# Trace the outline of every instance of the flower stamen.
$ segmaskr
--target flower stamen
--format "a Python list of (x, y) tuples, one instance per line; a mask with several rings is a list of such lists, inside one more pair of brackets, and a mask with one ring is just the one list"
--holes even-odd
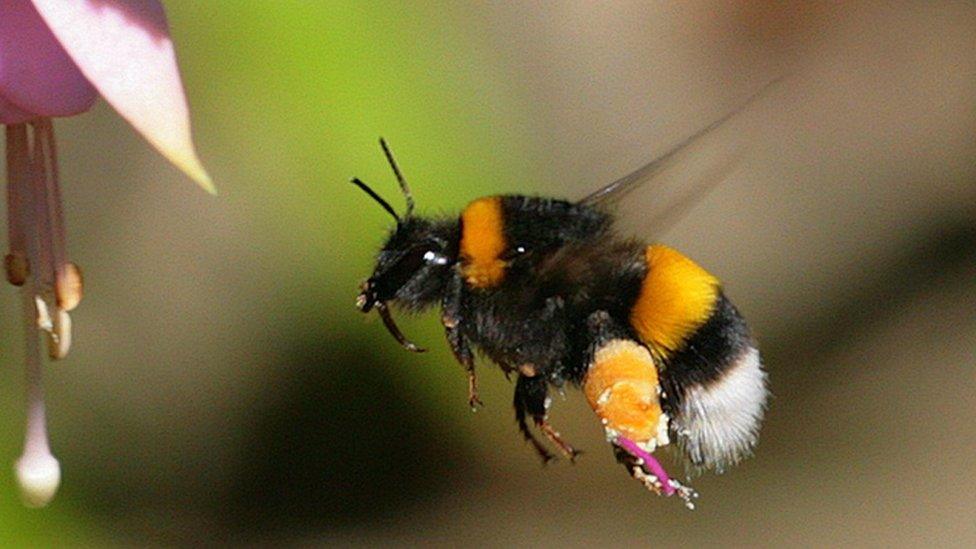
[(25, 221), (24, 200), (28, 198), (23, 195), (29, 189), (30, 179), (30, 157), (26, 124), (5, 126), (6, 140), (7, 191), (9, 251), (4, 260), (5, 271), (8, 282), (15, 286), (21, 286), (26, 282), (29, 272), (26, 238), (24, 228)]
[(65, 230), (56, 153), (56, 144), (51, 120), (44, 118), (33, 122), (35, 142), (35, 157), (42, 168), (36, 175), (43, 178), (48, 219), (47, 223), (50, 233), (50, 247), (54, 273), (54, 290), (58, 307), (67, 311), (73, 310), (82, 298), (82, 280), (80, 268), (67, 260)]
[(40, 327), (47, 333), (49, 356), (53, 359), (60, 359), (67, 355), (71, 340), (71, 323), (67, 313), (78, 305), (83, 295), (83, 281), (80, 268), (66, 259), (66, 242), (53, 128), (50, 119), (40, 118), (25, 124), (8, 126), (8, 202), (11, 206), (10, 243), (11, 251), (6, 260), (7, 278), (16, 285), (22, 285), (28, 274), (33, 277), (34, 296), (45, 302), (50, 322)]
[(35, 295), (36, 319), (37, 328), (46, 333), (48, 344), (48, 355), (53, 360), (63, 359), (70, 349), (71, 339), (71, 321), (70, 316), (64, 309), (56, 308), (52, 316), (46, 302), (39, 296)]

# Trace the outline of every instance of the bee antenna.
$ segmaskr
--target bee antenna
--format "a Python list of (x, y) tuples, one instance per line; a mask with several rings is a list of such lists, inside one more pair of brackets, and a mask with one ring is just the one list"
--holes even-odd
[(413, 197), (408, 185), (399, 168), (385, 140), (381, 137), (379, 140), (380, 144), (389, 163), (396, 177), (406, 201), (406, 210), (405, 217), (411, 217), (415, 205)]
[(393, 216), (398, 224), (401, 222), (401, 219), (392, 206), (361, 180), (354, 177), (351, 182), (365, 192), (372, 198), (392, 216)]

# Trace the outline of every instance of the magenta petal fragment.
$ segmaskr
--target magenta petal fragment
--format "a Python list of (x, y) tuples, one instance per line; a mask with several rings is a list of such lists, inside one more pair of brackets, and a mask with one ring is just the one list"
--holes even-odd
[(653, 455), (639, 447), (635, 442), (623, 437), (616, 437), (616, 444), (624, 449), (632, 455), (644, 461), (644, 465), (654, 474), (661, 483), (663, 493), (668, 496), (673, 495), (676, 491), (669, 476)]
[(22, 122), (25, 115), (49, 117), (73, 115), (88, 111), (97, 97), (97, 93), (55, 37), (30, 0), (4, 0), (0, 6), (0, 118), (3, 123)]
[(0, 94), (0, 124), (9, 125), (21, 124), (37, 117), (37, 115), (23, 110), (8, 101)]
[(161, 153), (209, 192), (215, 192), (210, 178), (197, 157), (192, 140), (188, 109), (163, 6), (155, 0), (32, 0), (38, 11), (82, 72), (108, 102)]

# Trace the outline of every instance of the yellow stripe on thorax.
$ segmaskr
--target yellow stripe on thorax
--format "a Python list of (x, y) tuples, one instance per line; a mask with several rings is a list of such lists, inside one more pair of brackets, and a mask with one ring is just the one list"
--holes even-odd
[(631, 312), (630, 318), (631, 324), (643, 340), (661, 357), (666, 357), (680, 349), (686, 341), (711, 315), (718, 296), (719, 282), (716, 278), (679, 252), (662, 245), (653, 245), (646, 248), (646, 259), (648, 273), (643, 282), (639, 296)]
[(618, 339), (609, 342), (596, 351), (593, 362), (589, 367), (583, 385), (583, 390), (588, 403), (601, 419), (606, 429), (643, 445), (655, 446), (668, 444), (667, 427), (668, 418), (662, 411), (659, 400), (661, 392), (656, 368), (650, 353), (645, 347), (634, 341)]
[(500, 257), (507, 247), (504, 235), (504, 221), (500, 197), (486, 197), (474, 201), (465, 208), (461, 215), (462, 231), (460, 243), (460, 253), (462, 264), (462, 273), (469, 286), (476, 288), (489, 288), (499, 285), (504, 278), (506, 263)]

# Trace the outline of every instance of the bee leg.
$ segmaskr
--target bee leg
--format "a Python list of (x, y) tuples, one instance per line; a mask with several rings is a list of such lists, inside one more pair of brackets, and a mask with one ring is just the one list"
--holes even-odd
[(684, 503), (685, 507), (691, 510), (695, 509), (694, 500), (699, 497), (698, 492), (691, 487), (671, 478), (652, 455), (647, 454), (642, 458), (634, 453), (633, 442), (619, 439), (613, 445), (617, 461), (625, 468), (630, 476), (642, 484), (650, 491), (658, 495), (672, 496), (677, 495)]
[(563, 453), (573, 462), (581, 453), (563, 439), (547, 420), (547, 411), (550, 400), (548, 396), (548, 387), (545, 377), (541, 375), (530, 377), (520, 374), (516, 384), (516, 408), (518, 420), (520, 402), (523, 409), (523, 415), (526, 410), (532, 417), (538, 429)]
[(474, 356), (469, 343), (456, 326), (452, 328), (445, 325), (447, 339), (454, 355), (458, 362), (462, 364), (467, 375), (468, 385), (468, 401), (472, 409), (484, 405), (479, 397), (477, 383), (477, 376), (475, 371)]
[(658, 495), (662, 495), (662, 486), (660, 481), (656, 476), (648, 474), (644, 469), (641, 460), (618, 446), (614, 445), (615, 456), (618, 462), (623, 466), (630, 476), (645, 486), (650, 491)]
[(511, 374), (516, 369), (508, 364), (504, 363), (498, 363), (507, 381), (511, 382)]
[(477, 387), (477, 378), (473, 364), (465, 367), (467, 368), (466, 372), (468, 381), (468, 398), (469, 406), (474, 410), (476, 410), (478, 406), (484, 406), (484, 403), (480, 400)]
[(584, 452), (575, 448), (563, 439), (559, 433), (549, 424), (545, 418), (541, 418), (535, 417), (536, 424), (547, 438), (555, 444), (571, 461), (575, 462), (576, 458)]
[(522, 395), (517, 387), (515, 394), (514, 401), (516, 420), (519, 429), (525, 440), (531, 443), (534, 449), (542, 461), (544, 465), (555, 458), (530, 430), (526, 421), (526, 415), (527, 409), (525, 401), (522, 399)]
[(468, 396), (469, 406), (474, 410), (478, 406), (484, 406), (478, 395), (477, 378), (475, 371), (474, 356), (468, 339), (462, 334), (461, 329), (462, 318), (461, 313), (461, 291), (463, 287), (463, 280), (456, 272), (448, 284), (448, 289), (442, 304), (442, 320), (449, 345), (456, 359), (465, 369), (468, 381)]

